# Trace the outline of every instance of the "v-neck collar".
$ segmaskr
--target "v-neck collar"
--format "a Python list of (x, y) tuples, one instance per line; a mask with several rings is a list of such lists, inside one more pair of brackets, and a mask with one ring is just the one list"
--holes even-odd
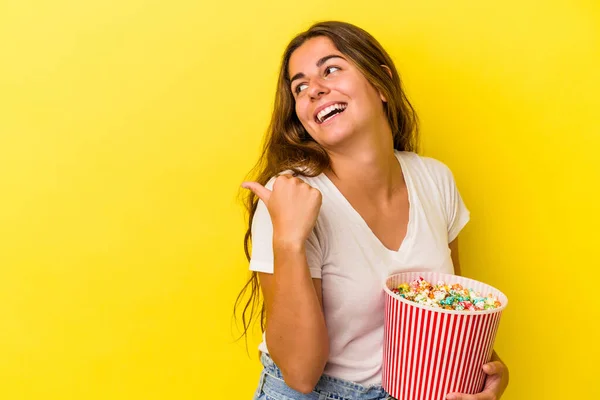
[(364, 219), (324, 172), (322, 175), (326, 182), (331, 188), (336, 197), (344, 204), (348, 214), (353, 220), (356, 223), (369, 233), (371, 237), (381, 249), (391, 255), (395, 256), (401, 254), (408, 245), (408, 243), (412, 236), (414, 216), (414, 205), (411, 188), (412, 184), (412, 179), (409, 170), (406, 165), (406, 161), (403, 159), (402, 152), (398, 151), (395, 151), (395, 155), (400, 165), (401, 169), (407, 189), (407, 193), (409, 205), (409, 217), (405, 236), (403, 239), (401, 244), (397, 250), (388, 249), (375, 234)]

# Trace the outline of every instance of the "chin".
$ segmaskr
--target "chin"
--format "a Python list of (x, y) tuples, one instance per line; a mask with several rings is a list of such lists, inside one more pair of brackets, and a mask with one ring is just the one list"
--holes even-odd
[(321, 132), (318, 142), (326, 148), (334, 148), (346, 143), (354, 136), (353, 132), (349, 132), (348, 130), (341, 129), (337, 129), (329, 132)]

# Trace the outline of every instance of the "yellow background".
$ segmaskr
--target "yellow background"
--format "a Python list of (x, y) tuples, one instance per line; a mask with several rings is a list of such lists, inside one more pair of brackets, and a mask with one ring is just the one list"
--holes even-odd
[(233, 343), (232, 304), (248, 272), (242, 249), (243, 211), (236, 199), (238, 186), (255, 160), (270, 114), (280, 56), (290, 37), (316, 20), (339, 19), (357, 24), (372, 33), (393, 56), (422, 121), (424, 154), (443, 160), (452, 169), (473, 218), (461, 236), (463, 273), (501, 288), (510, 298), (495, 347), (510, 368), (511, 383), (504, 399), (600, 398), (597, 331), (600, 216), (598, 210), (600, 127), (599, 121), (600, 11), (597, 1), (344, 1), (260, 2), (232, 1), (1, 1), (0, 6), (0, 399), (174, 399), (251, 398), (260, 370), (256, 356), (257, 332), (251, 337), (249, 358), (242, 342)]

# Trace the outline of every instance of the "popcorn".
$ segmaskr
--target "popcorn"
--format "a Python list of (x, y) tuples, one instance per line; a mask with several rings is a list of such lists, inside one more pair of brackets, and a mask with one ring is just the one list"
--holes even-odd
[(409, 283), (402, 283), (396, 288), (392, 289), (392, 292), (406, 299), (422, 305), (450, 310), (465, 311), (478, 311), (498, 308), (502, 306), (497, 297), (490, 294), (483, 296), (479, 293), (471, 289), (464, 288), (459, 284), (448, 285), (443, 281), (439, 281), (435, 286), (420, 276), (419, 278)]

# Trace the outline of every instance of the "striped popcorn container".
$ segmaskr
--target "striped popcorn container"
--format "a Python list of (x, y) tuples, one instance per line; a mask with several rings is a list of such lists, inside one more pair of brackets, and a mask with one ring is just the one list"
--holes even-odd
[[(481, 366), (490, 360), (501, 315), (508, 301), (505, 295), (495, 288), (474, 280), (454, 275), (432, 272), (406, 272), (389, 276), (385, 281), (384, 289), (386, 293), (382, 385), (391, 396), (399, 400), (444, 400), (447, 393), (456, 392), (471, 394), (479, 393), (483, 388), (485, 376)], [(434, 284), (440, 281), (450, 284), (458, 283), (464, 287), (479, 292), (485, 296), (491, 293), (496, 296), (502, 305), (496, 309), (477, 311), (460, 311), (439, 309), (419, 304), (405, 299), (391, 291), (403, 282), (411, 282), (420, 277)]]

